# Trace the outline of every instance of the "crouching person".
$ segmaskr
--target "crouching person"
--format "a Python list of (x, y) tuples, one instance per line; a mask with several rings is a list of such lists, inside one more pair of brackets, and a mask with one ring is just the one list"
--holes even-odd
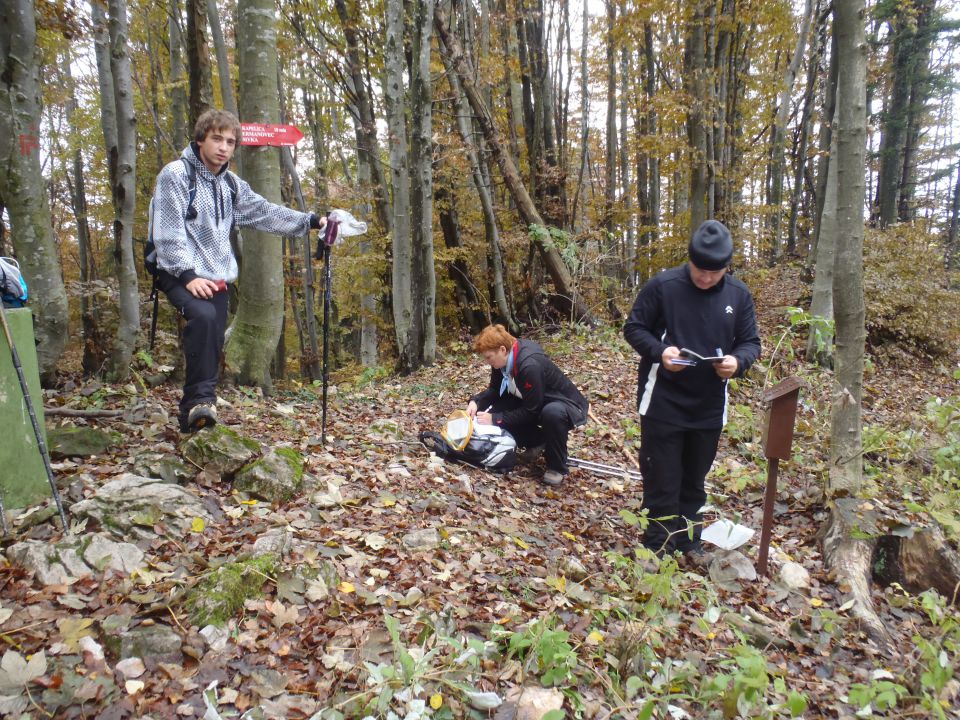
[(466, 412), (482, 424), (493, 424), (508, 430), (515, 438), (519, 447), (524, 447), (529, 452), (543, 450), (547, 468), (540, 482), (552, 486), (561, 485), (568, 472), (567, 442), (570, 429), (586, 424), (588, 403), (585, 397), (534, 341), (516, 339), (500, 324), (487, 327), (476, 337), (473, 348), (491, 368), (490, 384), (486, 390), (470, 398)]

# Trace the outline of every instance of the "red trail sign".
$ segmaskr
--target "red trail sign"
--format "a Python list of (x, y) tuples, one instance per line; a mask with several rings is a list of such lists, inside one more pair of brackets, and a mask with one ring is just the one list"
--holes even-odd
[(305, 136), (296, 126), (288, 125), (244, 123), (241, 126), (242, 141), (240, 145), (253, 146), (294, 146)]

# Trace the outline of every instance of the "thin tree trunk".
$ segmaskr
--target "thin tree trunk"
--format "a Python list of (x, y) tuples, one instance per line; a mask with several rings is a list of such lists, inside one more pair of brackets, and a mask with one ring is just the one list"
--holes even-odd
[[(244, 232), (244, 260), (240, 269), (238, 310), (230, 330), (226, 351), (227, 370), (239, 383), (258, 385), (267, 390), (271, 389), (270, 366), (282, 329), (284, 292), (282, 270), (281, 245), (273, 235), (249, 229)], [(269, 0), (240, 0), (237, 9), (237, 27), (240, 85), (239, 99), (241, 116), (250, 122), (277, 123), (279, 118), (275, 5)], [(277, 149), (268, 147), (243, 146), (242, 150), (245, 175), (253, 190), (271, 202), (280, 202), (280, 172)]]
[(945, 266), (947, 270), (954, 271), (960, 269), (960, 248), (958, 248), (958, 228), (960, 228), (960, 164), (958, 164), (957, 177), (953, 191), (945, 255)]
[(803, 58), (813, 14), (812, 0), (805, 0), (805, 4), (795, 49), (785, 74), (778, 100), (778, 106), (772, 130), (770, 181), (770, 195), (767, 201), (771, 208), (769, 227), (771, 247), (771, 263), (776, 264), (780, 262), (783, 252), (781, 230), (783, 191), (783, 179), (786, 157), (786, 126), (788, 121), (794, 82)]
[(208, 23), (217, 61), (218, 76), (221, 93), (223, 108), (236, 115), (238, 114), (237, 103), (234, 95), (229, 61), (221, 24), (219, 12), (216, 0), (206, 0), (206, 10)]
[(130, 58), (127, 46), (128, 26), (126, 0), (109, 0), (109, 30), (111, 49), (111, 70), (116, 106), (117, 138), (117, 154), (109, 156), (109, 163), (115, 164), (113, 194), (115, 214), (114, 227), (114, 255), (119, 283), (119, 320), (117, 334), (111, 354), (108, 376), (112, 381), (124, 381), (129, 376), (130, 366), (139, 332), (139, 292), (133, 246), (133, 235), (136, 207), (136, 120)]
[(433, 364), (436, 358), (437, 343), (436, 330), (436, 283), (434, 263), (433, 224), (433, 134), (432, 108), (433, 95), (430, 71), (430, 61), (432, 41), (434, 0), (417, 0), (414, 7), (414, 37), (410, 89), (412, 125), (411, 132), (411, 165), (413, 225), (412, 251), (414, 285), (412, 295), (416, 318), (416, 367)]
[(625, 261), (620, 268), (620, 279), (627, 279), (632, 277), (632, 272), (628, 272), (635, 264), (636, 249), (634, 224), (635, 220), (632, 201), (629, 158), (630, 136), (628, 130), (628, 102), (631, 72), (628, 50), (625, 45), (620, 52), (620, 81), (621, 85), (619, 158), (620, 162), (621, 202), (626, 225), (625, 246)]
[[(579, 200), (583, 186), (584, 175), (588, 154), (590, 94), (587, 58), (588, 54), (588, 41), (589, 17), (588, 0), (583, 0), (580, 57), (580, 95), (582, 104), (580, 122), (581, 127), (580, 150), (580, 161), (571, 214), (571, 220), (573, 227), (577, 230)], [(579, 227), (583, 227), (582, 221)]]
[[(610, 278), (615, 277), (621, 264), (617, 255), (617, 240), (615, 214), (617, 187), (617, 149), (618, 133), (617, 129), (616, 52), (614, 33), (616, 22), (616, 0), (606, 0), (606, 18), (607, 22), (605, 42), (606, 64), (606, 108), (604, 210), (603, 272), (605, 277)], [(613, 292), (611, 285), (607, 284), (608, 294)]]
[(415, 344), (416, 320), (413, 315), (418, 311), (413, 305), (413, 279), (411, 275), (413, 254), (411, 218), (412, 214), (406, 117), (406, 95), (403, 75), (406, 64), (404, 48), (404, 10), (402, 0), (386, 0), (386, 39), (384, 60), (386, 81), (384, 92), (387, 111), (387, 124), (390, 137), (390, 166), (393, 194), (392, 224), (393, 232), (392, 304), (400, 368), (408, 371), (416, 366), (417, 354)]
[(829, 73), (824, 88), (824, 106), (821, 117), (818, 145), (818, 163), (815, 196), (816, 203), (811, 251), (808, 257), (808, 267), (812, 267), (815, 262), (819, 240), (825, 203), (826, 186), (830, 163), (836, 160), (830, 156), (833, 139), (833, 121), (835, 117), (836, 98), (839, 67), (837, 61), (837, 42), (836, 33), (832, 32)]
[(690, 234), (707, 219), (707, 154), (706, 132), (708, 127), (707, 88), (705, 73), (705, 44), (704, 29), (706, 10), (705, 0), (690, 0), (692, 7), (692, 17), (687, 29), (684, 63), (684, 84), (689, 97), (689, 107), (687, 121), (688, 149), (688, 160), (690, 175), (689, 190)]
[[(453, 283), (457, 305), (460, 309), (463, 324), (475, 335), (491, 320), (487, 313), (487, 323), (483, 323), (483, 317), (477, 310), (479, 298), (471, 278), (468, 265), (462, 254), (458, 253), (453, 259), (447, 262), (448, 275)], [(460, 224), (455, 201), (447, 184), (439, 184), (436, 189), (436, 195), (439, 220), (446, 248), (456, 251), (462, 247)]]
[[(827, 167), (827, 179), (825, 188), (824, 209), (821, 224), (821, 236), (816, 249), (817, 253), (810, 312), (814, 319), (808, 338), (806, 349), (806, 357), (825, 367), (833, 367), (833, 334), (826, 331), (824, 321), (833, 322), (833, 302), (835, 267), (835, 247), (838, 231), (837, 202), (837, 181), (836, 162), (830, 162)], [(831, 149), (831, 154), (836, 158), (836, 142)]]
[(90, 282), (93, 278), (91, 271), (91, 245), (83, 164), (82, 141), (75, 119), (78, 110), (75, 83), (71, 73), (71, 52), (65, 51), (61, 58), (61, 68), (68, 93), (66, 108), (66, 117), (70, 130), (70, 144), (72, 152), (72, 168), (66, 174), (69, 186), (72, 210), (76, 221), (79, 268), (79, 278), (81, 287), (80, 306), (83, 351), (81, 365), (84, 376), (90, 376), (98, 373), (104, 361), (104, 345), (101, 341), (97, 318), (99, 314), (96, 295), (90, 292)]
[[(498, 130), (472, 79), (472, 71), (464, 57), (459, 41), (449, 33), (445, 9), (438, 7), (435, 14), (435, 22), (438, 35), (451, 60), (475, 115), (483, 131), (486, 140), (522, 218), (528, 226), (544, 227), (544, 223), (525, 188), (515, 167), (505, 149)], [(576, 288), (571, 274), (556, 248), (543, 242), (538, 233), (533, 233), (535, 242), (542, 256), (555, 287), (556, 292), (567, 304), (573, 318), (593, 324), (593, 317)]]
[(468, 103), (456, 74), (448, 57), (442, 54), (448, 80), (454, 95), (454, 106), (457, 127), (465, 148), (471, 169), (471, 176), (480, 200), (484, 220), (485, 232), (492, 262), (494, 300), (501, 319), (512, 333), (518, 332), (519, 328), (513, 316), (506, 297), (504, 277), (504, 265), (498, 226), (491, 195), (483, 176), (477, 151), (473, 143), (472, 125)]
[(50, 382), (68, 339), (68, 308), (40, 163), (40, 141), (36, 134), (41, 114), (38, 59), (34, 4), (28, 0), (9, 0), (0, 5), (0, 197), (8, 212), (14, 249), (30, 291), (40, 373), (45, 382)]
[(176, 148), (181, 149), (185, 147), (188, 141), (188, 133), (186, 124), (187, 116), (187, 95), (185, 87), (187, 81), (185, 77), (182, 58), (183, 38), (180, 5), (179, 0), (169, 0), (169, 17), (168, 21), (169, 43), (169, 61), (170, 65), (169, 82), (172, 86), (171, 94), (172, 137)]
[[(647, 118), (647, 132), (650, 137), (655, 139), (658, 134), (658, 117), (654, 100), (656, 93), (656, 67), (653, 38), (652, 24), (648, 21), (644, 26), (645, 86), (646, 98), (648, 105)], [(648, 193), (649, 211), (649, 216), (646, 223), (650, 229), (646, 233), (646, 243), (649, 247), (657, 241), (660, 219), (661, 191), (660, 176), (659, 155), (655, 152), (649, 154), (649, 189)]]
[(189, 74), (189, 128), (193, 127), (202, 112), (212, 107), (213, 99), (210, 55), (206, 35), (206, 0), (185, 0), (187, 22), (186, 33)]

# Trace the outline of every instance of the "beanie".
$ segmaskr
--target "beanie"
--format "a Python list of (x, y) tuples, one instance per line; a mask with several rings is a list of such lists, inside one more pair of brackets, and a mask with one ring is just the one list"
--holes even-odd
[(707, 220), (695, 231), (688, 247), (688, 252), (691, 262), (698, 268), (710, 271), (721, 270), (729, 265), (733, 254), (733, 245), (730, 233), (726, 226), (715, 220)]

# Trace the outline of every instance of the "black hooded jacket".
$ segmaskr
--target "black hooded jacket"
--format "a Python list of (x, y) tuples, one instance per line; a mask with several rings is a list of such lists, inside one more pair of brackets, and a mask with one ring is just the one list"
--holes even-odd
[[(585, 424), (589, 405), (586, 398), (557, 366), (547, 356), (541, 347), (534, 341), (520, 339), (511, 350), (514, 360), (507, 392), (520, 399), (520, 406), (516, 409), (493, 413), (493, 423), (508, 429), (524, 425), (536, 424), (543, 408), (549, 402), (559, 401), (568, 406), (570, 419), (574, 426)], [(471, 398), (482, 412), (499, 398), (503, 375), (501, 370), (492, 368), (489, 387)]]
[(761, 345), (757, 331), (753, 298), (745, 283), (729, 275), (724, 276), (718, 284), (706, 290), (697, 289), (692, 280), (686, 264), (662, 272), (650, 279), (638, 295), (624, 329), (625, 340), (642, 356), (639, 370), (638, 405), (639, 415), (692, 429), (722, 428), (726, 420), (727, 382), (718, 376), (712, 364), (706, 362), (674, 373), (661, 368), (661, 355), (668, 346), (687, 348), (707, 357), (716, 354), (734, 356), (738, 362), (737, 376), (742, 376), (759, 356)]

